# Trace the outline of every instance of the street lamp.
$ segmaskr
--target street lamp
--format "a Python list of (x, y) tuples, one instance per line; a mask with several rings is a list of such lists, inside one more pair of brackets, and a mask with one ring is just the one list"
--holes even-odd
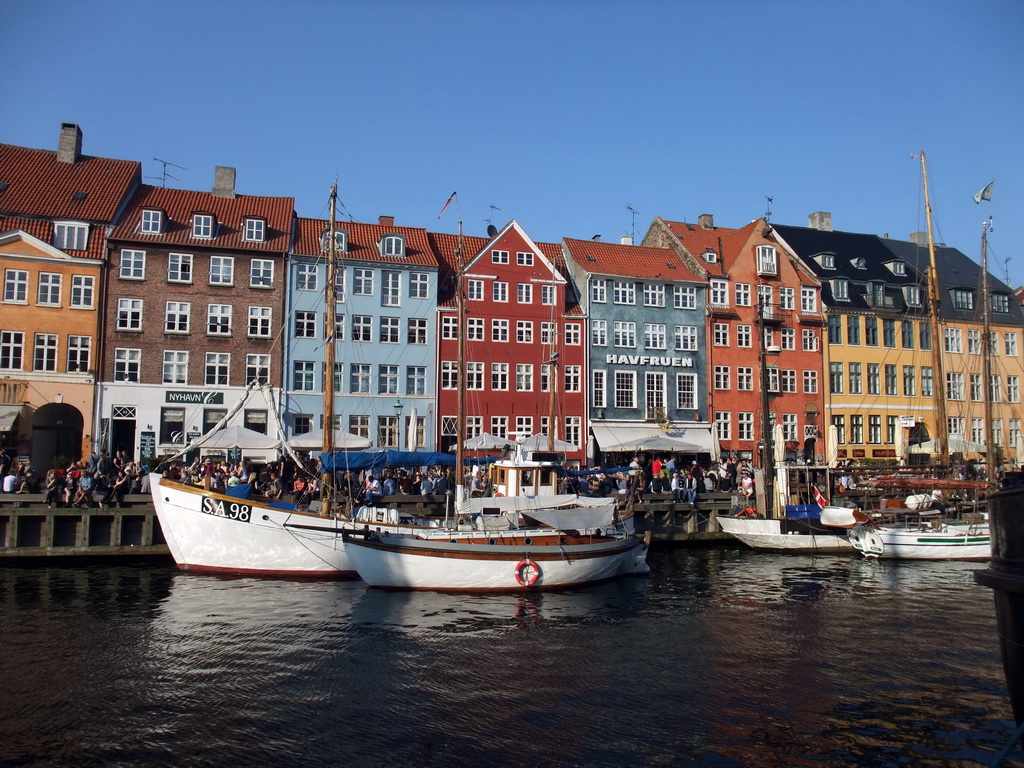
[(401, 417), (404, 406), (399, 397), (393, 405), (396, 417), (396, 449), (401, 450)]

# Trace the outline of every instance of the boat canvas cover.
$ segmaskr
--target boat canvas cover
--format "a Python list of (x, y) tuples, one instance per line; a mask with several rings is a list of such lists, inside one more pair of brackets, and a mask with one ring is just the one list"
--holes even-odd
[(321, 460), (324, 471), (378, 471), (385, 468), (394, 467), (455, 466), (455, 457), (441, 452), (380, 450), (375, 452), (339, 451), (321, 455)]
[(523, 516), (543, 525), (558, 530), (565, 531), (580, 530), (606, 527), (614, 524), (614, 505), (609, 505), (605, 507), (581, 507), (566, 509), (549, 508), (522, 511)]

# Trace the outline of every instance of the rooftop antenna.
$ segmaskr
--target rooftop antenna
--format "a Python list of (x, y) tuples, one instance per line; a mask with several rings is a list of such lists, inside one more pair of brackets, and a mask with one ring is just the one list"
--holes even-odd
[(487, 222), (487, 233), (488, 237), (493, 237), (497, 234), (497, 230), (492, 221), (493, 215), (493, 211), (500, 211), (501, 209), (493, 204), (489, 204), (488, 217), (484, 220)]
[(167, 168), (170, 166), (184, 170), (189, 170), (181, 166), (161, 159), (154, 156), (153, 160), (162, 164), (162, 172), (160, 176), (148, 176), (145, 178), (156, 179), (160, 179), (161, 183), (161, 187), (166, 187), (166, 179), (179, 180), (178, 178), (168, 173)]
[(631, 237), (633, 242), (635, 243), (635, 230), (636, 232), (635, 224), (636, 218), (639, 214), (639, 211), (638, 211), (630, 205), (627, 204), (626, 209), (630, 211), (632, 216), (631, 233)]
[(766, 208), (765, 217), (766, 223), (770, 223), (771, 210), (771, 206), (773, 202), (773, 197), (765, 196), (766, 202)]

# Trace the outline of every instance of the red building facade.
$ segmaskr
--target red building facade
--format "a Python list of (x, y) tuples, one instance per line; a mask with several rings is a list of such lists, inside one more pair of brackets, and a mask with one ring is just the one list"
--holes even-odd
[(458, 407), (458, 313), (455, 293), (456, 275), (462, 265), (466, 320), (465, 335), (466, 414), (467, 438), (484, 432), (511, 439), (549, 433), (553, 413), (554, 437), (572, 444), (575, 448), (565, 451), (569, 463), (582, 461), (585, 444), (586, 378), (585, 321), (564, 274), (560, 245), (534, 242), (514, 220), (489, 239), (467, 237), (461, 241), (454, 235), (432, 235), (442, 265), (438, 321), (438, 373), (437, 400), (440, 450), (448, 450), (455, 444)]

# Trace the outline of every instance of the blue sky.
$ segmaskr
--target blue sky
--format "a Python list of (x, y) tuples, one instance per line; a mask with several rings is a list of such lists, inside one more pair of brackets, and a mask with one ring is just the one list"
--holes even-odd
[[(8, 0), (5, 4), (5, 63), (0, 76), (5, 96), (0, 142), (54, 149), (62, 120), (82, 125), (85, 153), (143, 161), (146, 177), (159, 177), (157, 157), (175, 164), (169, 186), (208, 190), (217, 164), (236, 167), (239, 193), (294, 196), (300, 216), (326, 216), (326, 194), (337, 173), (345, 210), (360, 222), (392, 214), (398, 224), (456, 232), (455, 211), (436, 217), (451, 191), (457, 190), (466, 233), (482, 235), (489, 215), (498, 227), (515, 217), (535, 240), (557, 241), (564, 237), (617, 239), (634, 228), (639, 239), (654, 216), (691, 221), (712, 212), (718, 225), (738, 227), (764, 214), (770, 197), (773, 222), (804, 226), (813, 211), (831, 211), (836, 229), (904, 237), (926, 227), (919, 164), (908, 155), (926, 151), (937, 238), (978, 259), (982, 220), (994, 216), (990, 245), (993, 273), (1024, 285), (1024, 254), (1019, 249), (1024, 199), (1024, 3), (1014, 0), (859, 2), (631, 2), (485, 1), (196, 2)], [(993, 203), (976, 206), (970, 196), (995, 179)]]

